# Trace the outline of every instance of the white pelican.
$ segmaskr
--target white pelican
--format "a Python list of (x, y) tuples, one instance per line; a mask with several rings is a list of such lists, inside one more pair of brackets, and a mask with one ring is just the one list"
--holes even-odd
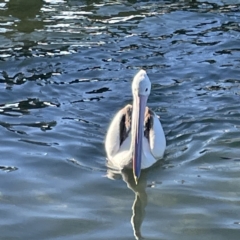
[(135, 76), (132, 83), (133, 105), (128, 105), (123, 108), (116, 114), (111, 123), (108, 130), (105, 141), (105, 147), (109, 164), (119, 169), (129, 168), (133, 168), (133, 172), (136, 184), (140, 176), (141, 170), (149, 167), (155, 163), (155, 162), (163, 157), (166, 146), (166, 141), (162, 126), (156, 114), (146, 106), (148, 97), (151, 90), (151, 83), (145, 71), (141, 69)]

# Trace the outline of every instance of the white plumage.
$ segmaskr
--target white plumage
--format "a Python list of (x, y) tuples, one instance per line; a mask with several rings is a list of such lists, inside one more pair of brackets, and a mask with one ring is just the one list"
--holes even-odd
[[(147, 168), (154, 164), (155, 162), (163, 157), (166, 146), (166, 141), (162, 126), (156, 114), (146, 106), (147, 99), (150, 93), (151, 85), (149, 78), (144, 70), (140, 70), (134, 78), (132, 83), (133, 101), (133, 105), (128, 105), (117, 112), (111, 123), (107, 132), (105, 143), (105, 147), (109, 164), (116, 168), (121, 169), (128, 167), (134, 168), (135, 165), (133, 164), (136, 158), (137, 168), (140, 161), (140, 168)], [(136, 179), (141, 175), (137, 173)]]

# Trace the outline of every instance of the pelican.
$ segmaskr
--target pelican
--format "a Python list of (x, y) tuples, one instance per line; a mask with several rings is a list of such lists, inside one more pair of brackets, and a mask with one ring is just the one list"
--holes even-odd
[(133, 79), (132, 86), (133, 103), (131, 106), (130, 104), (119, 110), (113, 119), (108, 129), (105, 141), (105, 148), (109, 164), (118, 169), (132, 168), (135, 181), (137, 182), (140, 176), (141, 170), (149, 167), (163, 157), (166, 146), (166, 140), (162, 126), (156, 114), (146, 106), (148, 97), (150, 95), (151, 87), (151, 83), (145, 71), (144, 70), (140, 70)]

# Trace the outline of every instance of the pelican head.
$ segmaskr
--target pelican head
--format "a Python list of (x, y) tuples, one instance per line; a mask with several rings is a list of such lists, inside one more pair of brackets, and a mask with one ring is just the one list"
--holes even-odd
[(144, 70), (140, 70), (135, 76), (133, 80), (132, 86), (133, 100), (132, 126), (132, 140), (133, 162), (133, 172), (136, 183), (140, 175), (141, 171), (142, 151), (142, 147), (144, 128), (144, 120), (145, 110), (147, 102), (147, 100), (151, 90), (151, 83), (148, 77), (146, 72)]

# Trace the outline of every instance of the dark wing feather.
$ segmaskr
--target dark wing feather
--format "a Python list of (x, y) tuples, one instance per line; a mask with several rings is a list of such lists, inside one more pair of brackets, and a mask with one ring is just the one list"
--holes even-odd
[(128, 136), (131, 130), (132, 114), (132, 105), (128, 105), (122, 109), (123, 113), (122, 118), (120, 122), (120, 146)]
[(154, 113), (150, 108), (146, 107), (145, 113), (144, 128), (144, 135), (148, 140), (149, 142), (149, 136), (151, 128), (152, 130), (154, 118), (152, 117), (154, 117)]

